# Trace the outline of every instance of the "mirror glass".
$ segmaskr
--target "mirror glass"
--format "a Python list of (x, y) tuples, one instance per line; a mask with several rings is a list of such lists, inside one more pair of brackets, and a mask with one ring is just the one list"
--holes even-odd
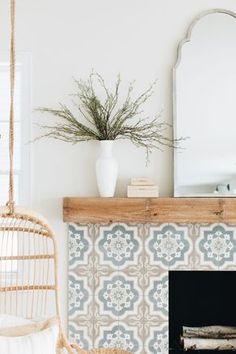
[(216, 197), (220, 195), (229, 196), (236, 196), (236, 19), (234, 13), (222, 10), (213, 10), (201, 15), (191, 24), (186, 37), (179, 45), (177, 62), (174, 71), (174, 120), (175, 138), (185, 137), (187, 139), (181, 144), (182, 148), (175, 150), (175, 196), (209, 196)]

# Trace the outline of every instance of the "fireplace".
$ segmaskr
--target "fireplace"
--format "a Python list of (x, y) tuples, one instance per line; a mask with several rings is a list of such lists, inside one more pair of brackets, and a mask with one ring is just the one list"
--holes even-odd
[[(236, 326), (236, 271), (169, 271), (169, 352), (173, 354), (184, 351), (183, 332), (183, 326), (188, 327), (198, 327), (213, 326), (213, 330), (217, 324), (224, 330)], [(207, 353), (220, 349), (218, 348), (212, 348), (212, 350), (202, 348), (201, 353), (207, 352)], [(196, 347), (189, 347), (189, 351), (196, 353)], [(220, 353), (232, 352), (232, 350), (224, 350)], [(236, 334), (234, 340), (236, 341)]]

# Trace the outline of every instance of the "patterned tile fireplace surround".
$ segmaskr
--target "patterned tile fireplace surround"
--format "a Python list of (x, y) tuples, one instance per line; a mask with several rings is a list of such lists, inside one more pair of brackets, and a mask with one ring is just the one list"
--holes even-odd
[(138, 354), (145, 353), (164, 354), (168, 353), (168, 270), (236, 270), (236, 225), (222, 224), (127, 224), (119, 223), (106, 225), (98, 224), (81, 225), (70, 223), (69, 228), (69, 327), (69, 335), (71, 340), (76, 340), (83, 348), (89, 348), (94, 346), (113, 347), (120, 347)]

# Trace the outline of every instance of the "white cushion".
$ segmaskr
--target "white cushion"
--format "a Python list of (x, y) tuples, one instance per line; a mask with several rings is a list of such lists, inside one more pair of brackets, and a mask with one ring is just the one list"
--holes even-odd
[(33, 333), (23, 336), (12, 337), (0, 336), (0, 353), (9, 354), (55, 354), (59, 331), (58, 325), (56, 325), (39, 332)]
[(0, 317), (0, 328), (5, 327), (21, 326), (22, 325), (32, 324), (34, 322), (31, 320), (6, 314), (1, 314)]

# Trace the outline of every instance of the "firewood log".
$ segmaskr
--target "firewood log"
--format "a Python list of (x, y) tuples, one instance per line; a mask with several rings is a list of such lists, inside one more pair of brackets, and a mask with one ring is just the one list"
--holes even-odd
[(201, 338), (212, 338), (221, 339), (236, 338), (236, 327), (227, 326), (223, 326), (215, 325), (217, 326), (212, 326), (194, 327), (190, 327), (184, 326), (183, 329), (183, 337), (189, 337), (194, 338), (192, 337)]
[(236, 348), (236, 339), (224, 339), (194, 338), (187, 338), (181, 337), (182, 342), (185, 350), (235, 350)]

